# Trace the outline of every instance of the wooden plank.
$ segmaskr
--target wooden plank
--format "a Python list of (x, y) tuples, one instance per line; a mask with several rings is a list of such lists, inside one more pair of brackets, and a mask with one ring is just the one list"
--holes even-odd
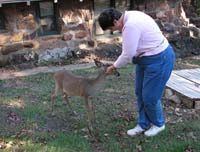
[(189, 80), (183, 78), (177, 75), (176, 76), (175, 82), (176, 81), (177, 81), (177, 85), (181, 88), (187, 87), (189, 89), (193, 91), (195, 91), (199, 92), (200, 90), (200, 86), (199, 85), (195, 85), (197, 84)]
[(180, 76), (184, 78), (194, 82), (194, 83), (198, 83), (195, 85), (200, 85), (200, 68), (196, 68), (198, 69), (188, 69), (184, 70), (174, 71), (172, 72), (175, 73), (175, 74)]
[(192, 99), (200, 99), (200, 86), (193, 82), (178, 75), (173, 72), (172, 72), (171, 76), (168, 82), (167, 83), (167, 87), (168, 87)]

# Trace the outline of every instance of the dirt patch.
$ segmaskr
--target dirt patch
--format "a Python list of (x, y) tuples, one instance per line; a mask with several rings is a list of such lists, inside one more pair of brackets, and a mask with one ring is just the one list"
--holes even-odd
[[(57, 111), (52, 114), (53, 113), (49, 113), (46, 117), (46, 130), (51, 131), (56, 131), (61, 130), (65, 132), (66, 131), (73, 131), (77, 129), (76, 127), (78, 124), (80, 120), (81, 115), (77, 116), (76, 116), (67, 111), (67, 110), (63, 112), (62, 110), (62, 112), (57, 110)], [(62, 106), (66, 106), (66, 110), (68, 108), (70, 108), (65, 105)]]

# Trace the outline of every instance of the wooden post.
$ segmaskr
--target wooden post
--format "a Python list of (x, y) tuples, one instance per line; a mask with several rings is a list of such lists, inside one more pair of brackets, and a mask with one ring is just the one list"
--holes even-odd
[(116, 8), (114, 7), (116, 7), (115, 2), (115, 0), (110, 0), (110, 7)]
[(129, 10), (133, 10), (134, 8), (134, 6), (135, 0), (130, 0)]

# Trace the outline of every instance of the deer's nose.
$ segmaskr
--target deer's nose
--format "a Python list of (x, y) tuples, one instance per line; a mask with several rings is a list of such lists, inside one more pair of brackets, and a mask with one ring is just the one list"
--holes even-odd
[(120, 73), (116, 71), (115, 75), (118, 77), (120, 76)]

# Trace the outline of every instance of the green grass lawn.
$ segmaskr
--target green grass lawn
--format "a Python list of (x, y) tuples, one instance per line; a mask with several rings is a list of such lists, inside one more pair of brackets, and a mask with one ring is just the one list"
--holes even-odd
[[(135, 137), (130, 137), (126, 135), (126, 131), (134, 126), (137, 122), (137, 111), (133, 85), (134, 79), (133, 66), (131, 64), (125, 68), (120, 69), (121, 76), (118, 78), (111, 76), (107, 78), (103, 89), (98, 91), (97, 96), (91, 100), (95, 106), (95, 110), (97, 123), (95, 125), (98, 130), (98, 137), (91, 138), (85, 130), (86, 126), (86, 110), (83, 100), (79, 97), (71, 97), (70, 101), (74, 109), (78, 114), (78, 116), (73, 116), (61, 96), (56, 97), (53, 116), (50, 111), (50, 97), (54, 87), (54, 83), (52, 78), (52, 74), (41, 74), (10, 80), (0, 81), (0, 152), (200, 152), (200, 125), (199, 112), (192, 109), (186, 109), (182, 106), (179, 110), (180, 115), (175, 114), (175, 107), (166, 101), (163, 101), (164, 110), (167, 122), (166, 126), (166, 130), (162, 132), (157, 136), (148, 138), (143, 135)], [(94, 68), (86, 70), (72, 71), (77, 74), (88, 76), (94, 76), (98, 70)]]

